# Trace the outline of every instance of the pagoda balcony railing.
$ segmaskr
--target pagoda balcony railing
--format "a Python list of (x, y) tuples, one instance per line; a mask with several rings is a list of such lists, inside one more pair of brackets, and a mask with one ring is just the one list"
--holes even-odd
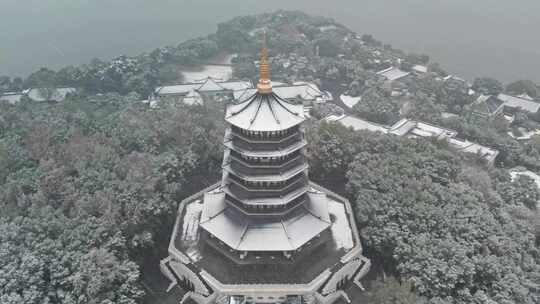
[(297, 161), (300, 159), (304, 162), (306, 162), (305, 156), (301, 153), (297, 153), (296, 156), (288, 157), (278, 161), (274, 160), (264, 162), (260, 160), (248, 160), (231, 153), (229, 159), (229, 163), (234, 162), (240, 164), (245, 167), (250, 168), (283, 168), (292, 162)]
[(300, 126), (298, 125), (282, 131), (276, 132), (254, 132), (249, 130), (245, 130), (232, 125), (227, 129), (236, 134), (240, 135), (247, 139), (260, 140), (260, 139), (265, 140), (270, 140), (282, 138), (296, 133), (301, 130)]
[(305, 174), (301, 174), (297, 175), (290, 179), (285, 181), (280, 185), (268, 185), (260, 186), (248, 184), (242, 179), (234, 175), (230, 174), (227, 179), (230, 183), (234, 183), (246, 191), (252, 192), (260, 192), (271, 193), (285, 191), (289, 188), (295, 186), (296, 184), (307, 183), (309, 182), (307, 177)]
[(247, 166), (241, 162), (239, 162), (232, 158), (229, 164), (231, 170), (249, 176), (272, 175), (283, 175), (288, 173), (295, 168), (303, 167), (307, 164), (304, 157), (297, 157), (280, 166), (273, 166), (257, 167)]
[(286, 145), (264, 145), (260, 147), (255, 148), (254, 145), (243, 145), (236, 142), (230, 141), (225, 141), (224, 144), (226, 148), (233, 150), (238, 153), (251, 157), (278, 157), (285, 156), (303, 148), (307, 145), (307, 141), (304, 139), (299, 140), (295, 140), (292, 144)]
[(234, 138), (236, 138), (248, 143), (253, 144), (278, 144), (286, 141), (292, 138), (301, 136), (302, 133), (298, 129), (296, 132), (292, 132), (289, 134), (279, 137), (272, 138), (264, 137), (250, 137), (246, 135), (233, 131), (230, 132), (228, 138), (232, 140)]
[(303, 162), (299, 164), (295, 164), (286, 170), (270, 170), (272, 171), (261, 169), (250, 169), (245, 171), (234, 168), (230, 165), (223, 166), (223, 169), (230, 173), (235, 175), (240, 178), (250, 182), (283, 182), (308, 169), (308, 164)]
[(233, 194), (238, 198), (241, 199), (260, 198), (277, 197), (281, 198), (285, 197), (291, 193), (302, 189), (306, 190), (308, 186), (308, 182), (307, 179), (300, 179), (292, 183), (279, 190), (265, 190), (263, 189), (253, 190), (233, 181), (228, 184), (228, 187)]

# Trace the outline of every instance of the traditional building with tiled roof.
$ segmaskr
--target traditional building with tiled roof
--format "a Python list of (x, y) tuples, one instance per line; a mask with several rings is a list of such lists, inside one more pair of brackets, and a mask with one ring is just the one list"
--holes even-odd
[(513, 96), (501, 93), (496, 97), (503, 101), (505, 107), (513, 110), (517, 110), (517, 109), (531, 113), (538, 113), (540, 110), (540, 102), (530, 100), (525, 98)]

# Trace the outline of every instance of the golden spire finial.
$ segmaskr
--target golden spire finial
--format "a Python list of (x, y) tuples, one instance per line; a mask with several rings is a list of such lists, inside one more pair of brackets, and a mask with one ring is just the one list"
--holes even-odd
[(268, 52), (266, 44), (266, 30), (263, 34), (263, 46), (261, 50), (260, 67), (260, 77), (259, 81), (257, 85), (257, 89), (259, 93), (267, 94), (272, 92), (272, 88), (270, 78), (270, 66), (268, 60)]

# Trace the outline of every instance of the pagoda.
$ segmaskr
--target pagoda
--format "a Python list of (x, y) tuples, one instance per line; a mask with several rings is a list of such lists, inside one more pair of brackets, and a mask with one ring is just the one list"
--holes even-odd
[(303, 104), (294, 104), (281, 98), (273, 92), (265, 38), (260, 61), (260, 76), (256, 91), (245, 99), (230, 103), (226, 109), (225, 120), (227, 124), (224, 140), (223, 174), (220, 182), (184, 200), (179, 207), (178, 216), (169, 248), (169, 257), (161, 261), (161, 270), (171, 281), (170, 289), (178, 285), (187, 291), (182, 301), (193, 301), (199, 304), (214, 303), (269, 303), (332, 303), (340, 299), (350, 301), (344, 290), (354, 285), (361, 288), (359, 280), (369, 269), (370, 261), (363, 256), (349, 201), (309, 181), (308, 166), (304, 152), (307, 144), (302, 126), (305, 120)]

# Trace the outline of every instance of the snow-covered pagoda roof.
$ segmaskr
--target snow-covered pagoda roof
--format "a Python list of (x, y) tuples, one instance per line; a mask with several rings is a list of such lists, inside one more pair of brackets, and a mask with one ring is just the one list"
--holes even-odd
[(240, 251), (294, 251), (325, 230), (332, 224), (328, 210), (328, 202), (324, 193), (312, 191), (308, 193), (309, 198), (307, 204), (301, 206), (290, 212), (279, 221), (248, 217), (240, 211), (226, 203), (224, 193), (216, 191), (204, 194), (206, 203), (202, 211), (200, 226), (233, 249)]
[(290, 103), (273, 92), (266, 94), (256, 92), (244, 101), (236, 104), (231, 104), (227, 107), (226, 114), (226, 121), (235, 126), (246, 130), (267, 132), (270, 131), (279, 131), (288, 129), (301, 123), (305, 120), (303, 105)]

